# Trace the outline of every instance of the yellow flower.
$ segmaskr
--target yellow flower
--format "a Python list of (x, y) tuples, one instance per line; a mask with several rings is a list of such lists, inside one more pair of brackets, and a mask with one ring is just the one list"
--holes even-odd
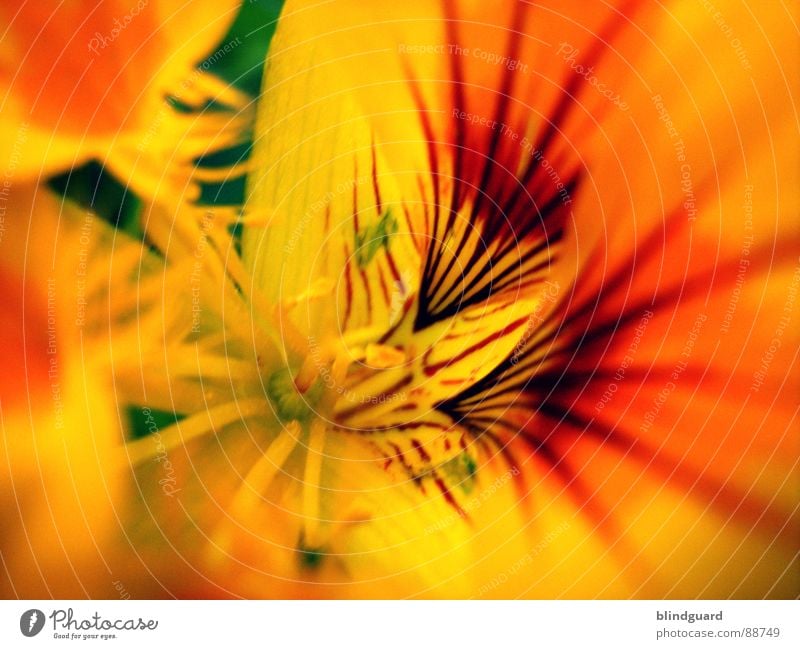
[[(153, 434), (127, 444), (143, 502), (127, 516), (130, 537), (153, 577), (141, 580), (141, 592), (249, 597), (542, 597), (787, 596), (796, 592), (792, 574), (797, 446), (789, 397), (798, 380), (784, 319), (793, 317), (798, 274), (790, 243), (798, 240), (791, 209), (797, 197), (791, 102), (797, 71), (782, 68), (772, 49), (791, 40), (788, 18), (776, 12), (725, 4), (726, 30), (696, 3), (671, 3), (672, 12), (630, 1), (613, 8), (576, 3), (554, 8), (524, 3), (288, 3), (271, 49), (256, 131), (254, 161), (240, 239), (218, 213), (171, 217), (154, 206), (146, 218), (147, 239), (165, 259), (164, 268), (143, 276), (142, 290), (164, 294), (163, 326), (137, 338), (138, 359), (116, 366), (116, 386), (140, 405)], [(186, 417), (164, 431), (151, 419), (153, 407)], [(730, 33), (751, 35), (746, 62), (736, 53)], [(744, 264), (748, 283), (736, 284)]]

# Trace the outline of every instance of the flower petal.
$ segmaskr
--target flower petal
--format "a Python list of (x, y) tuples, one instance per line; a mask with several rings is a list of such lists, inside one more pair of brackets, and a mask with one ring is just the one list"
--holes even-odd
[[(247, 100), (194, 67), (233, 21), (239, 1), (177, 3), (167, 0), (138, 1), (108, 0), (93, 4), (63, 3), (54, 8), (46, 4), (13, 0), (0, 7), (0, 21), (6, 27), (3, 38), (4, 50), (0, 62), (0, 90), (3, 96), (0, 124), (7, 136), (0, 147), (0, 167), (10, 177), (31, 180), (85, 163), (90, 158), (98, 158), (136, 191), (169, 202), (194, 190), (188, 186), (197, 157), (235, 144), (243, 131)], [(221, 114), (182, 115), (166, 101), (169, 94), (190, 106), (208, 98), (233, 109)]]
[(45, 190), (17, 185), (4, 202), (7, 220), (0, 241), (0, 282), (3, 288), (4, 307), (1, 319), (3, 378), (0, 382), (0, 491), (2, 495), (0, 551), (5, 559), (0, 591), (6, 597), (39, 598), (47, 597), (70, 598), (113, 592), (108, 565), (115, 553), (116, 509), (125, 498), (123, 465), (114, 461), (121, 443), (109, 370), (98, 350), (99, 341), (83, 328), (82, 312), (90, 279), (76, 270), (76, 261), (85, 255), (95, 234), (93, 217), (62, 207), (56, 197)]

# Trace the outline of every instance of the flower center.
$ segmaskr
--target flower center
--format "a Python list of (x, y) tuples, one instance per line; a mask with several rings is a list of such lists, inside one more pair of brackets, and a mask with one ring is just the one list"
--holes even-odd
[(283, 368), (270, 375), (267, 384), (268, 397), (279, 419), (284, 423), (292, 421), (304, 422), (315, 416), (324, 392), (324, 387), (321, 381), (316, 378), (307, 388), (298, 385), (296, 378), (288, 368)]

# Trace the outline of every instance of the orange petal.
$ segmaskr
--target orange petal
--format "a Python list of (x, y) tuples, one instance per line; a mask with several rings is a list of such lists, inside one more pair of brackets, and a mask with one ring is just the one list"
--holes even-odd
[(63, 3), (54, 8), (51, 4), (14, 0), (0, 7), (0, 21), (4, 26), (3, 53), (0, 57), (0, 91), (3, 95), (1, 126), (9, 136), (4, 139), (0, 155), (1, 168), (22, 179), (80, 163), (90, 156), (104, 157), (115, 137), (136, 131), (143, 138), (159, 125), (154, 122), (165, 97), (227, 30), (234, 17), (239, 1), (182, 3), (168, 0), (130, 1), (108, 0), (90, 5), (83, 3)]

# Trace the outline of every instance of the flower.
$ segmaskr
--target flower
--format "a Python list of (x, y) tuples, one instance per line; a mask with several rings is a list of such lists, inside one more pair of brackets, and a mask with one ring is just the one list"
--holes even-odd
[(3, 37), (4, 52), (0, 62), (0, 91), (3, 97), (0, 124), (7, 135), (0, 150), (0, 165), (7, 178), (28, 182), (81, 165), (91, 159), (99, 160), (131, 189), (144, 197), (186, 206), (199, 197), (198, 182), (229, 177), (235, 169), (196, 168), (198, 158), (239, 143), (248, 126), (248, 97), (215, 79), (203, 57), (227, 30), (240, 3), (236, 0), (185, 3), (166, 0), (104, 0), (92, 8), (83, 3), (64, 3), (55, 8), (39, 3), (15, 0), (3, 4), (0, 15), (7, 28)]
[[(75, 581), (94, 595), (124, 588), (133, 597), (796, 597), (797, 436), (792, 434), (799, 376), (793, 352), (800, 265), (796, 251), (797, 160), (793, 94), (799, 72), (782, 66), (796, 20), (771, 7), (618, 1), (606, 4), (502, 2), (310, 3), (287, 1), (265, 67), (244, 204), (236, 210), (187, 203), (167, 168), (168, 191), (159, 191), (158, 176), (102, 147), (144, 197), (142, 245), (65, 202), (65, 230), (54, 226), (55, 209), (42, 210), (42, 250), (59, 249), (59, 274), (91, 277), (86, 303), (68, 300), (71, 339), (90, 361), (95, 389), (82, 385), (67, 436), (85, 461), (81, 419), (115, 403), (126, 441), (115, 445), (115, 424), (103, 428), (101, 450), (75, 500), (96, 509), (97, 549), (114, 571), (104, 583)], [(42, 382), (40, 345), (28, 362), (28, 336), (42, 328), (42, 315), (11, 291), (9, 338), (23, 347), (26, 372), (1, 385), (16, 427), (25, 427), (17, 384), (24, 376), (33, 390)], [(28, 277), (16, 264), (0, 278), (26, 295)], [(193, 140), (191, 156), (214, 145), (218, 123)], [(31, 468), (35, 452), (11, 444), (12, 465)], [(96, 227), (93, 252), (81, 258), (81, 223)], [(57, 452), (46, 473), (48, 484), (63, 482)], [(42, 441), (54, 444), (48, 421), (39, 427)], [(170, 154), (177, 139), (155, 140)], [(55, 515), (56, 532), (71, 525)], [(16, 469), (0, 480), (16, 484)], [(231, 99), (233, 113), (247, 102)]]
[[(110, 305), (106, 286), (135, 282), (124, 259), (140, 268), (141, 246), (122, 243), (105, 223), (34, 183), (52, 174), (98, 159), (141, 197), (190, 211), (201, 181), (234, 174), (237, 167), (196, 169), (196, 158), (240, 141), (249, 124), (248, 98), (214, 79), (201, 57), (228, 27), (238, 2), (184, 4), (154, 0), (137, 2), (63, 3), (55, 8), (29, 2), (7, 2), (0, 9), (4, 29), (0, 62), (0, 124), (5, 135), (0, 153), (3, 180), (0, 190), (0, 273), (5, 305), (0, 321), (3, 344), (3, 377), (0, 381), (0, 423), (3, 433), (0, 476), (3, 573), (0, 590), (5, 597), (82, 597), (112, 593), (113, 564), (130, 561), (118, 539), (117, 507), (130, 499), (127, 465), (120, 460), (121, 430), (109, 364), (112, 338), (131, 339), (125, 296)], [(139, 332), (145, 323), (145, 299), (133, 323)], [(173, 49), (178, 34), (184, 42)], [(213, 99), (215, 111), (204, 110)]]
[[(790, 86), (768, 44), (783, 43), (788, 22), (766, 11), (751, 19), (743, 9), (726, 6), (727, 31), (693, 5), (675, 3), (674, 13), (630, 1), (611, 8), (549, 7), (510, 2), (499, 10), (472, 3), (343, 4), (288, 2), (271, 49), (259, 112), (248, 200), (238, 229), (210, 211), (204, 219), (148, 215), (147, 238), (167, 261), (156, 279), (168, 296), (162, 354), (147, 355), (119, 381), (142, 386), (141, 403), (185, 416), (171, 427), (127, 445), (145, 501), (133, 518), (148, 567), (168, 564), (155, 578), (180, 595), (335, 597), (350, 596), (546, 597), (783, 596), (795, 591), (785, 567), (793, 558), (796, 440), (789, 434), (793, 411), (784, 396), (797, 386), (797, 371), (781, 340), (788, 340), (798, 280), (790, 214), (796, 156), (790, 146)], [(731, 52), (728, 33), (744, 32), (753, 19), (763, 28), (744, 68)], [(167, 457), (174, 482), (171, 495), (155, 488)]]
[(106, 591), (110, 582), (117, 528), (116, 515), (120, 503), (129, 500), (128, 467), (117, 459), (122, 437), (107, 360), (109, 332), (129, 338), (132, 332), (124, 329), (124, 309), (112, 309), (106, 289), (109, 282), (127, 282), (125, 257), (138, 268), (139, 245), (111, 245), (115, 234), (108, 225), (39, 187), (18, 185), (2, 200), (6, 219), (0, 240), (0, 281), (5, 303), (0, 319), (4, 369), (0, 383), (0, 477), (3, 572), (0, 589), (4, 597), (83, 597)]

